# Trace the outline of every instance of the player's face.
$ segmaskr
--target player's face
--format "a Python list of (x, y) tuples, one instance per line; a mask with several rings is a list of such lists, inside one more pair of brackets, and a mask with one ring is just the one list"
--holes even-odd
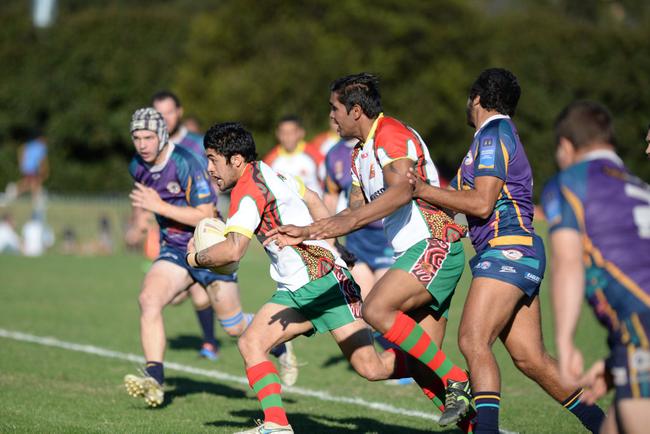
[(468, 98), (466, 108), (466, 120), (468, 125), (473, 128), (476, 128), (475, 121), (474, 104), (472, 99)]
[(206, 149), (206, 155), (208, 159), (208, 172), (213, 182), (219, 189), (222, 192), (232, 189), (236, 183), (238, 178), (237, 175), (237, 170), (231, 164), (227, 164), (226, 158), (222, 155), (217, 153), (212, 149)]
[(169, 98), (165, 98), (154, 102), (153, 107), (162, 115), (166, 122), (169, 133), (172, 135), (176, 133), (178, 129), (182, 115), (182, 107), (177, 107), (173, 99)]
[(330, 111), (330, 119), (336, 126), (336, 131), (342, 138), (349, 139), (355, 137), (355, 127), (356, 125), (351, 115), (351, 110), (349, 114), (346, 108), (339, 100), (337, 92), (332, 92), (329, 99)]
[(150, 163), (154, 163), (158, 155), (159, 138), (155, 132), (147, 130), (137, 130), (132, 133), (132, 140), (136, 151), (145, 162)]
[(648, 129), (645, 140), (646, 140), (647, 147), (645, 152), (646, 152), (647, 157), (650, 158), (650, 129)]
[(281, 146), (287, 151), (291, 152), (296, 149), (301, 140), (303, 140), (305, 133), (304, 129), (297, 123), (292, 121), (286, 121), (279, 124), (276, 131), (277, 138)]
[(556, 153), (555, 155), (556, 161), (560, 169), (562, 170), (573, 164), (575, 155), (575, 151), (570, 141), (563, 137), (560, 137), (556, 149)]

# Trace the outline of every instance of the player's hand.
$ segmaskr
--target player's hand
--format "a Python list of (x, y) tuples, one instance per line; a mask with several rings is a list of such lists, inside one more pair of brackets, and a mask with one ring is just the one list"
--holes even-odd
[(275, 242), (277, 246), (281, 249), (285, 247), (299, 244), (309, 238), (309, 227), (304, 227), (293, 225), (285, 225), (274, 228), (265, 234), (266, 238), (263, 243), (264, 247), (273, 242)]
[(192, 253), (192, 254), (196, 252), (196, 249), (194, 243), (194, 239), (193, 237), (188, 241), (187, 246), (187, 253)]
[(561, 381), (568, 388), (576, 389), (578, 386), (584, 371), (584, 366), (583, 357), (580, 351), (571, 343), (566, 343), (558, 346), (558, 361)]
[(352, 232), (355, 229), (356, 219), (348, 214), (341, 214), (318, 220), (311, 225), (311, 230), (310, 230), (312, 238), (320, 240), (332, 238)]
[(154, 213), (158, 212), (160, 205), (164, 203), (155, 189), (148, 187), (136, 182), (135, 187), (132, 191), (129, 196), (132, 202), (132, 206), (144, 209)]
[(609, 387), (607, 379), (606, 369), (604, 360), (601, 359), (594, 364), (580, 379), (580, 384), (584, 389), (582, 400), (587, 404), (594, 404), (596, 400), (605, 395)]
[(406, 175), (410, 184), (412, 188), (412, 193), (413, 197), (420, 197), (420, 194), (423, 188), (427, 188), (425, 187), (428, 186), (415, 171), (414, 167), (410, 167)]

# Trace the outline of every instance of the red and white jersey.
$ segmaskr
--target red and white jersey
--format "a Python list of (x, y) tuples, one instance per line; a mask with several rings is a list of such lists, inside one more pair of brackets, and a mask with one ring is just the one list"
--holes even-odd
[[(296, 177), (280, 175), (263, 162), (256, 161), (247, 164), (242, 175), (232, 190), (229, 216), (224, 234), (235, 232), (250, 238), (255, 234), (261, 243), (266, 239), (265, 234), (272, 229), (285, 224), (304, 226), (311, 224), (313, 220), (307, 206), (302, 199), (305, 192), (305, 185)], [(346, 269), (345, 263), (328, 243), (322, 240), (309, 240), (296, 246), (286, 247), (280, 250), (274, 242), (266, 246), (265, 250), (271, 261), (270, 271), (271, 277), (278, 283), (278, 290), (295, 291), (306, 284), (327, 274), (337, 265)]]
[(323, 192), (321, 183), (319, 179), (319, 162), (315, 156), (306, 151), (306, 142), (301, 142), (293, 152), (288, 152), (278, 145), (269, 152), (264, 158), (264, 162), (277, 172), (280, 173), (297, 177), (304, 183), (306, 187), (315, 192), (321, 197)]
[[(352, 155), (352, 181), (354, 185), (360, 186), (368, 202), (375, 200), (385, 192), (383, 168), (397, 160), (406, 158), (412, 160), (417, 174), (431, 185), (439, 187), (439, 178), (437, 170), (422, 139), (416, 131), (397, 120), (380, 114), (374, 123), (365, 141), (356, 145)], [(382, 220), (386, 234), (397, 256), (421, 240), (429, 238), (436, 238), (446, 241), (455, 241), (465, 234), (466, 229), (454, 223), (452, 219), (439, 209), (421, 200), (412, 200)]]

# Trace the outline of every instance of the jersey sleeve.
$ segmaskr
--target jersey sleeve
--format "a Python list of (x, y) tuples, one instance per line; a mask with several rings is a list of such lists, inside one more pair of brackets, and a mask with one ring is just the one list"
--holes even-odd
[(208, 174), (199, 161), (193, 154), (188, 156), (183, 160), (186, 164), (179, 164), (177, 175), (181, 184), (184, 188), (187, 202), (190, 206), (194, 207), (205, 204), (212, 204), (216, 203), (216, 195), (210, 183)]
[(561, 177), (557, 175), (545, 185), (542, 195), (542, 203), (543, 211), (549, 226), (549, 233), (561, 228), (569, 228), (580, 232), (580, 225), (576, 211), (576, 207), (582, 207), (577, 203), (571, 203), (571, 201), (578, 201), (577, 197), (571, 191), (568, 186), (563, 186), (561, 182)]
[(129, 173), (133, 180), (138, 181), (137, 172), (138, 163), (136, 158), (134, 157), (131, 161), (128, 167), (128, 169)]
[(494, 128), (481, 133), (478, 144), (478, 151), (474, 163), (475, 177), (486, 176), (496, 177), (505, 181), (507, 174), (508, 162), (511, 155), (514, 150), (514, 143), (504, 134), (499, 133), (498, 129)]
[(287, 175), (282, 174), (278, 173), (278, 177), (290, 188), (290, 190), (298, 194), (302, 198), (304, 198), (306, 191), (306, 187), (304, 183), (301, 178), (297, 176)]
[(397, 160), (407, 158), (416, 161), (418, 160), (417, 147), (419, 140), (409, 129), (402, 125), (396, 125), (390, 124), (382, 127), (381, 134), (377, 134), (375, 141), (375, 151), (379, 162), (382, 168)]
[(254, 183), (250, 180), (244, 182), (233, 189), (231, 193), (231, 200), (228, 221), (227, 219), (224, 235), (233, 232), (244, 235), (250, 239), (257, 231), (260, 225), (266, 203), (264, 196)]
[(360, 187), (361, 186), (360, 177), (358, 171), (357, 159), (362, 149), (358, 144), (353, 150), (351, 157), (351, 184), (355, 186)]

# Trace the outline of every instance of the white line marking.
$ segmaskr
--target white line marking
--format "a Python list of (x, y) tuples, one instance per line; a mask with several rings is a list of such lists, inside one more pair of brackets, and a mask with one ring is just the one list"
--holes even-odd
[[(42, 337), (20, 332), (12, 331), (0, 328), (0, 336), (18, 341), (27, 342), (105, 357), (143, 364), (145, 361), (143, 357), (133, 354), (114, 351), (94, 346), (62, 341), (52, 337)], [(396, 407), (386, 403), (367, 401), (363, 399), (332, 395), (327, 392), (292, 386), (282, 386), (283, 392), (310, 397), (325, 401), (357, 405), (363, 407), (394, 414), (420, 418), (435, 421), (439, 421), (439, 416), (429, 413)], [(208, 370), (172, 362), (165, 362), (165, 368), (233, 383), (241, 384), (249, 387), (247, 378), (224, 373), (213, 369)], [(501, 430), (499, 431), (504, 434), (517, 434), (519, 433)]]

